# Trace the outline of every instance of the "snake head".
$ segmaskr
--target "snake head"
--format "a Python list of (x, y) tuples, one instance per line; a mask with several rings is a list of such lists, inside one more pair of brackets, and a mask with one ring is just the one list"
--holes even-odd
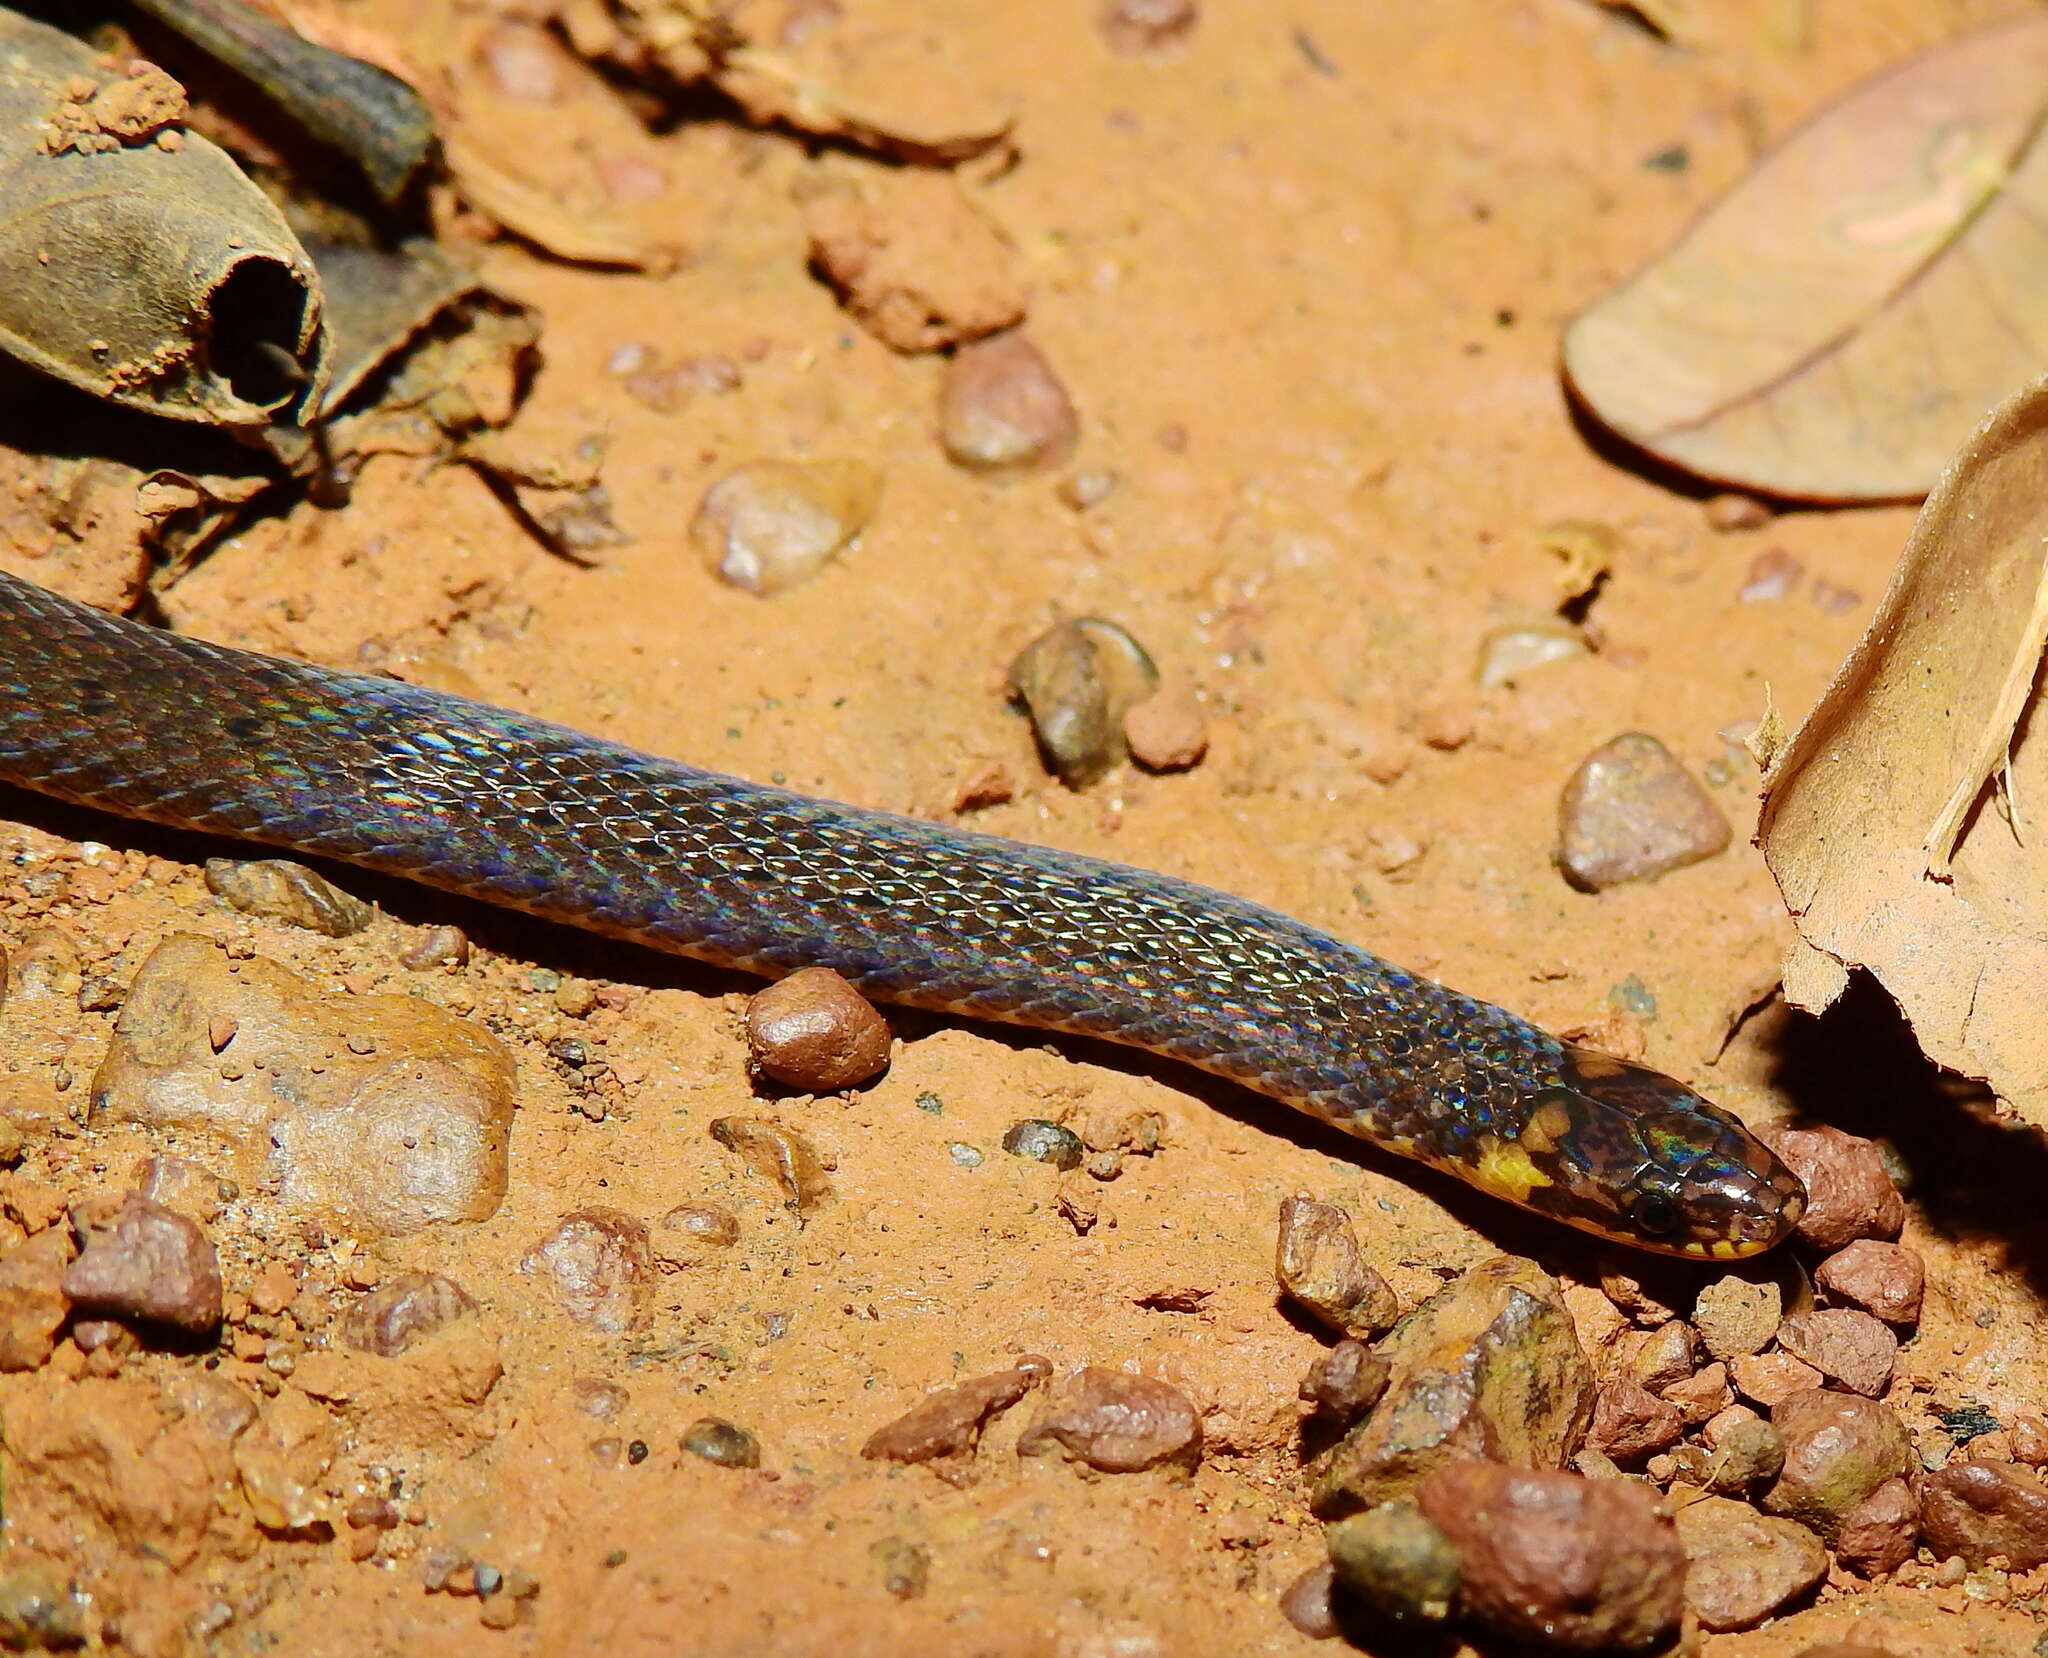
[(1516, 1144), (1535, 1176), (1522, 1202), (1575, 1226), (1654, 1252), (1725, 1261), (1760, 1253), (1784, 1239), (1805, 1211), (1807, 1192), (1798, 1178), (1732, 1115), (1669, 1076), (1589, 1050), (1569, 1046), (1564, 1052), (1557, 1084), (1537, 1094)]

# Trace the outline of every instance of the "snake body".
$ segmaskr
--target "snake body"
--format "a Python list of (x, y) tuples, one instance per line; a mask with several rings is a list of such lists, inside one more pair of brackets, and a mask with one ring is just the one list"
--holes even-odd
[(1564, 1043), (1504, 1009), (1448, 989), (1283, 914), (1185, 881), (1071, 853), (803, 796), (666, 760), (531, 717), (405, 683), (256, 655), (104, 614), (0, 573), (0, 779), (94, 808), (331, 857), (767, 977), (823, 964), (875, 999), (1107, 1039), (1171, 1057), (1233, 1080), (1570, 1225), (1661, 1252), (1725, 1258), (1767, 1249), (1790, 1229), (1805, 1204), (1800, 1183), (1731, 1116), (1674, 1080)]

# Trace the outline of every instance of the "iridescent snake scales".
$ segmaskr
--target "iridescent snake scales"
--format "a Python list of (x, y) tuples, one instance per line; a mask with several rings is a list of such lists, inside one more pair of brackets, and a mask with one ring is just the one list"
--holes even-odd
[(1731, 1116), (1669, 1077), (1560, 1042), (1505, 1010), (1448, 990), (1277, 912), (1164, 875), (741, 782), (448, 694), (223, 648), (101, 613), (0, 574), (0, 779), (112, 812), (325, 855), (705, 960), (774, 976), (808, 965), (832, 966), (874, 998), (1104, 1038), (1182, 1060), (1294, 1105), (1367, 1140), (1447, 1170), (1491, 1193), (1599, 1235), (1667, 1253), (1729, 1259), (1781, 1240), (1805, 1206), (1801, 1184)]

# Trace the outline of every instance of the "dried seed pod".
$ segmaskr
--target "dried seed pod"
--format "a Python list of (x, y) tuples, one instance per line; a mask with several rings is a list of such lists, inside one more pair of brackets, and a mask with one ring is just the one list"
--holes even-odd
[(183, 128), (184, 95), (174, 80), (146, 63), (111, 72), (74, 36), (0, 10), (0, 350), (95, 397), (170, 418), (249, 430), (293, 422), (317, 403), (327, 352), (318, 275), (276, 208), (218, 147)]

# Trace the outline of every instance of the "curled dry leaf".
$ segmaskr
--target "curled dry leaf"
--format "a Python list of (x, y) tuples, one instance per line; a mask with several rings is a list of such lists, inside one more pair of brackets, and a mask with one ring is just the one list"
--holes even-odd
[(1927, 53), (1857, 89), (1791, 135), (1659, 258), (1577, 318), (1564, 339), (1564, 368), (1575, 394), (1614, 432), (1668, 463), (1745, 490), (1813, 500), (1908, 499), (1924, 494), (1979, 419), (2048, 360), (2048, 175), (2048, 20), (2038, 17)]
[(318, 276), (277, 210), (220, 149), (182, 127), (183, 93), (159, 70), (111, 70), (72, 35), (0, 10), (0, 350), (94, 397), (170, 418), (248, 430), (288, 421), (317, 401), (326, 350)]
[(1980, 1079), (2035, 1124), (2048, 1125), (2048, 1025), (2039, 1017), (2040, 986), (2048, 980), (2048, 739), (2037, 709), (2040, 664), (2048, 634), (2048, 380), (2013, 397), (1971, 438), (1931, 493), (1872, 623), (1766, 778), (1759, 841), (1803, 937), (1785, 971), (1788, 997), (1814, 1008), (1839, 995), (1849, 968), (1867, 967), (1894, 997), (1931, 1058)]

